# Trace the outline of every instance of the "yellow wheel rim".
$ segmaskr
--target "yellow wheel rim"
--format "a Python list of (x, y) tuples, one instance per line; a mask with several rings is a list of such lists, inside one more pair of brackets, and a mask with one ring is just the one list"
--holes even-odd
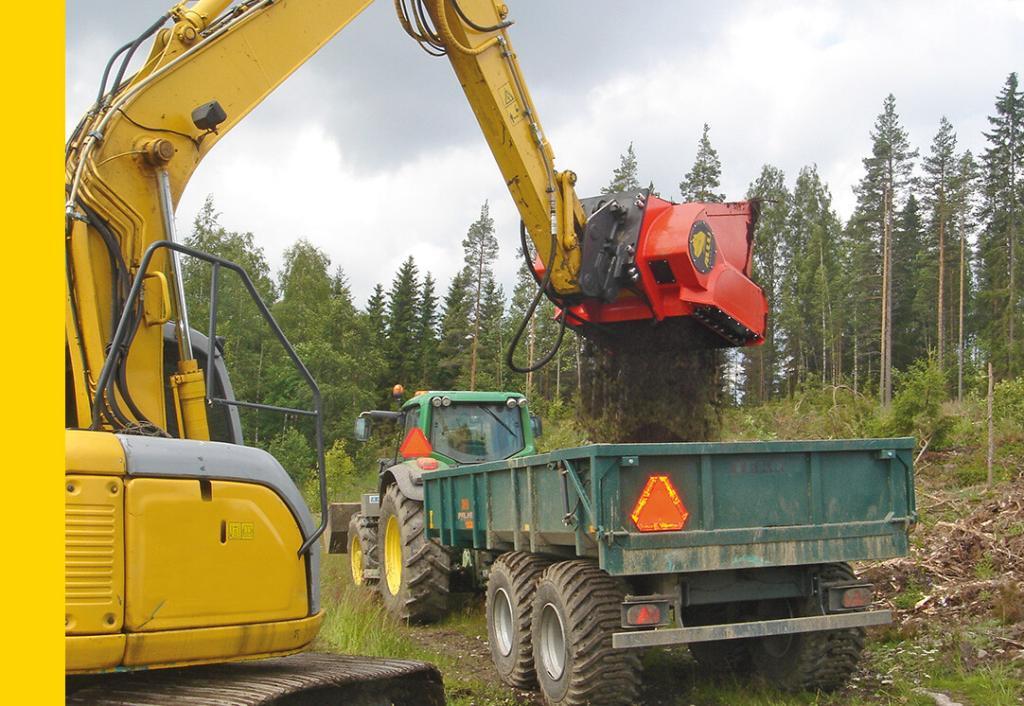
[(395, 516), (389, 516), (386, 527), (384, 546), (384, 559), (386, 574), (386, 582), (391, 595), (397, 595), (401, 587), (403, 562), (402, 551), (402, 541), (399, 523)]
[(362, 586), (364, 581), (363, 568), (363, 552), (359, 538), (356, 535), (352, 540), (350, 551), (350, 563), (353, 582), (356, 586)]

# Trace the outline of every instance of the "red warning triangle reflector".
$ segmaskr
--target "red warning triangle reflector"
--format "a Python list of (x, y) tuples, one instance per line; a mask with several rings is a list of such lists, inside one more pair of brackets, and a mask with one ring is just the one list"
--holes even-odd
[(680, 530), (684, 527), (689, 514), (679, 495), (668, 477), (664, 475), (654, 475), (649, 478), (631, 514), (632, 519), (641, 532), (672, 531)]
[(432, 447), (422, 431), (417, 427), (410, 430), (401, 445), (399, 449), (400, 454), (405, 458), (414, 458), (428, 456), (432, 453)]

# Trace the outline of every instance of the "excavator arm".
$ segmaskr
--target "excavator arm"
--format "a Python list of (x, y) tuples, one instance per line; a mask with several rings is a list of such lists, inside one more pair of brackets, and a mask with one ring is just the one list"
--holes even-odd
[[(66, 331), (79, 425), (98, 427), (91, 403), (129, 283), (149, 245), (157, 241), (178, 239), (173, 231), (173, 210), (197, 166), (219, 140), (295, 70), (369, 5), (371, 0), (249, 0), (229, 9), (230, 0), (201, 0), (193, 4), (179, 3), (156, 24), (172, 23), (156, 30), (147, 61), (137, 74), (100, 96), (67, 144), (67, 227), (68, 311)], [(179, 353), (177, 397), (189, 399), (202, 392), (203, 381), (188, 345), (188, 319), (180, 287), (180, 270), (163, 250), (155, 256), (143, 293), (144, 309), (114, 381), (121, 383), (105, 395), (101, 425), (121, 428), (168, 429), (162, 324), (172, 317), (178, 324)], [(202, 405), (190, 405), (195, 417), (184, 420), (182, 436), (204, 438), (207, 427)]]
[[(177, 4), (145, 34), (123, 48), (128, 57), (153, 35), (149, 56), (138, 73), (122, 82), (123, 67), (72, 135), (67, 146), (68, 352), (80, 424), (94, 427), (168, 429), (161, 324), (173, 318), (178, 330), (178, 363), (170, 388), (187, 438), (207, 438), (202, 374), (191, 351), (179, 266), (167, 252), (157, 254), (145, 281), (142, 306), (125, 350), (107, 351), (128, 286), (148, 246), (159, 240), (175, 240), (173, 210), (195, 168), (217, 142), (279, 84), (364, 9), (371, 0), (248, 0), (232, 6), (230, 0), (202, 0)], [(701, 347), (760, 343), (767, 309), (762, 292), (749, 278), (756, 204), (673, 204), (641, 191), (580, 201), (575, 192), (575, 173), (558, 169), (508, 36), (509, 8), (494, 0), (394, 0), (400, 23), (432, 54), (447, 54), (523, 220), (523, 240), (531, 238), (537, 256), (531, 264), (543, 292), (559, 306), (561, 321), (614, 347), (617, 331), (625, 331), (631, 346), (649, 322), (699, 321), (713, 335), (698, 337)], [(99, 395), (103, 410), (92, 409), (99, 374), (108, 354), (120, 356), (110, 388)]]
[[(193, 344), (178, 259), (181, 253), (210, 263), (215, 281), (219, 258), (183, 247), (175, 231), (174, 209), (193, 172), (212, 147), (287, 77), (365, 8), (371, 0), (202, 0), (179, 3), (111, 57), (94, 104), (66, 144), (66, 342), (68, 413), (66, 440), (66, 642), (69, 673), (179, 666), (267, 657), (300, 651), (312, 640), (321, 620), (316, 526), (295, 484), (276, 460), (261, 450), (210, 441), (209, 404), (260, 405), (215, 397), (203, 376), (216, 354), (215, 315), (210, 315), (210, 336)], [(493, 0), (395, 0), (400, 22), (431, 53), (448, 55), (521, 215), (523, 243), (533, 240), (539, 301), (545, 294), (559, 306), (561, 323), (648, 362), (650, 333), (675, 345), (679, 339), (661, 335), (676, 323), (699, 321), (711, 337), (700, 346), (758, 343), (764, 326), (765, 298), (749, 278), (755, 206), (748, 204), (670, 204), (643, 191), (581, 200), (574, 193), (575, 174), (558, 170), (508, 37), (509, 10)], [(326, 517), (322, 439), (317, 388), (250, 284), (248, 290), (311, 388), (314, 399), (322, 516)], [(128, 63), (145, 44), (149, 51), (139, 72), (126, 77)], [(178, 351), (165, 350), (164, 331), (173, 321)], [(410, 703), (441, 699), (439, 679), (429, 699), (426, 686)], [(322, 673), (321, 665), (300, 663), (277, 666)], [(349, 680), (352, 670), (333, 665), (340, 679)], [(398, 670), (422, 674), (422, 664)], [(310, 410), (274, 409), (308, 415)], [(240, 274), (237, 264), (219, 263)]]

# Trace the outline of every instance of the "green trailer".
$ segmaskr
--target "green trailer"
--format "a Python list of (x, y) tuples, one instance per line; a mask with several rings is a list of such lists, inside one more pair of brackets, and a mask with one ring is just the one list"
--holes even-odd
[[(873, 608), (873, 586), (857, 579), (849, 563), (904, 555), (916, 516), (913, 483), (913, 439), (592, 445), (544, 454), (533, 453), (533, 425), (521, 396), (498, 392), (498, 399), (474, 400), (473, 393), (425, 393), (412, 408), (416, 417), (400, 416), (406, 439), (421, 433), (427, 448), (383, 466), (378, 494), (368, 495), (350, 518), (376, 527), (364, 540), (379, 566), (380, 590), (390, 610), (403, 617), (440, 617), (444, 609), (439, 599), (454, 572), (472, 569), (484, 582), (490, 650), (498, 673), (507, 684), (523, 689), (538, 686), (547, 704), (635, 704), (640, 678), (640, 652), (647, 648), (686, 644), (703, 668), (758, 672), (785, 689), (833, 690), (844, 684), (857, 665), (866, 627), (890, 622), (890, 612)], [(434, 450), (447, 444), (436, 432), (448, 405), (495, 405), (478, 411), (489, 438), (506, 432), (517, 440), (503, 447), (508, 456), (474, 464)], [(500, 407), (507, 409), (499, 424), (488, 421)], [(345, 526), (348, 516), (331, 522)]]
[[(447, 547), (503, 552), (516, 550), (557, 556), (594, 558), (602, 569), (615, 576), (673, 574), (884, 559), (907, 553), (907, 527), (915, 521), (912, 462), (913, 438), (864, 440), (592, 445), (523, 458), (439, 470), (423, 477), (429, 536)], [(667, 478), (687, 517), (678, 531), (640, 531), (631, 515), (652, 478)]]

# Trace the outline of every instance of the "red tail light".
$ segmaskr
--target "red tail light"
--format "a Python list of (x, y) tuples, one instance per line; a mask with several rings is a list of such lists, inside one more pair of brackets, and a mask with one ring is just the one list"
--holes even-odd
[(642, 604), (629, 607), (626, 613), (626, 624), (633, 626), (640, 626), (657, 625), (662, 622), (662, 615), (659, 606), (655, 604)]

